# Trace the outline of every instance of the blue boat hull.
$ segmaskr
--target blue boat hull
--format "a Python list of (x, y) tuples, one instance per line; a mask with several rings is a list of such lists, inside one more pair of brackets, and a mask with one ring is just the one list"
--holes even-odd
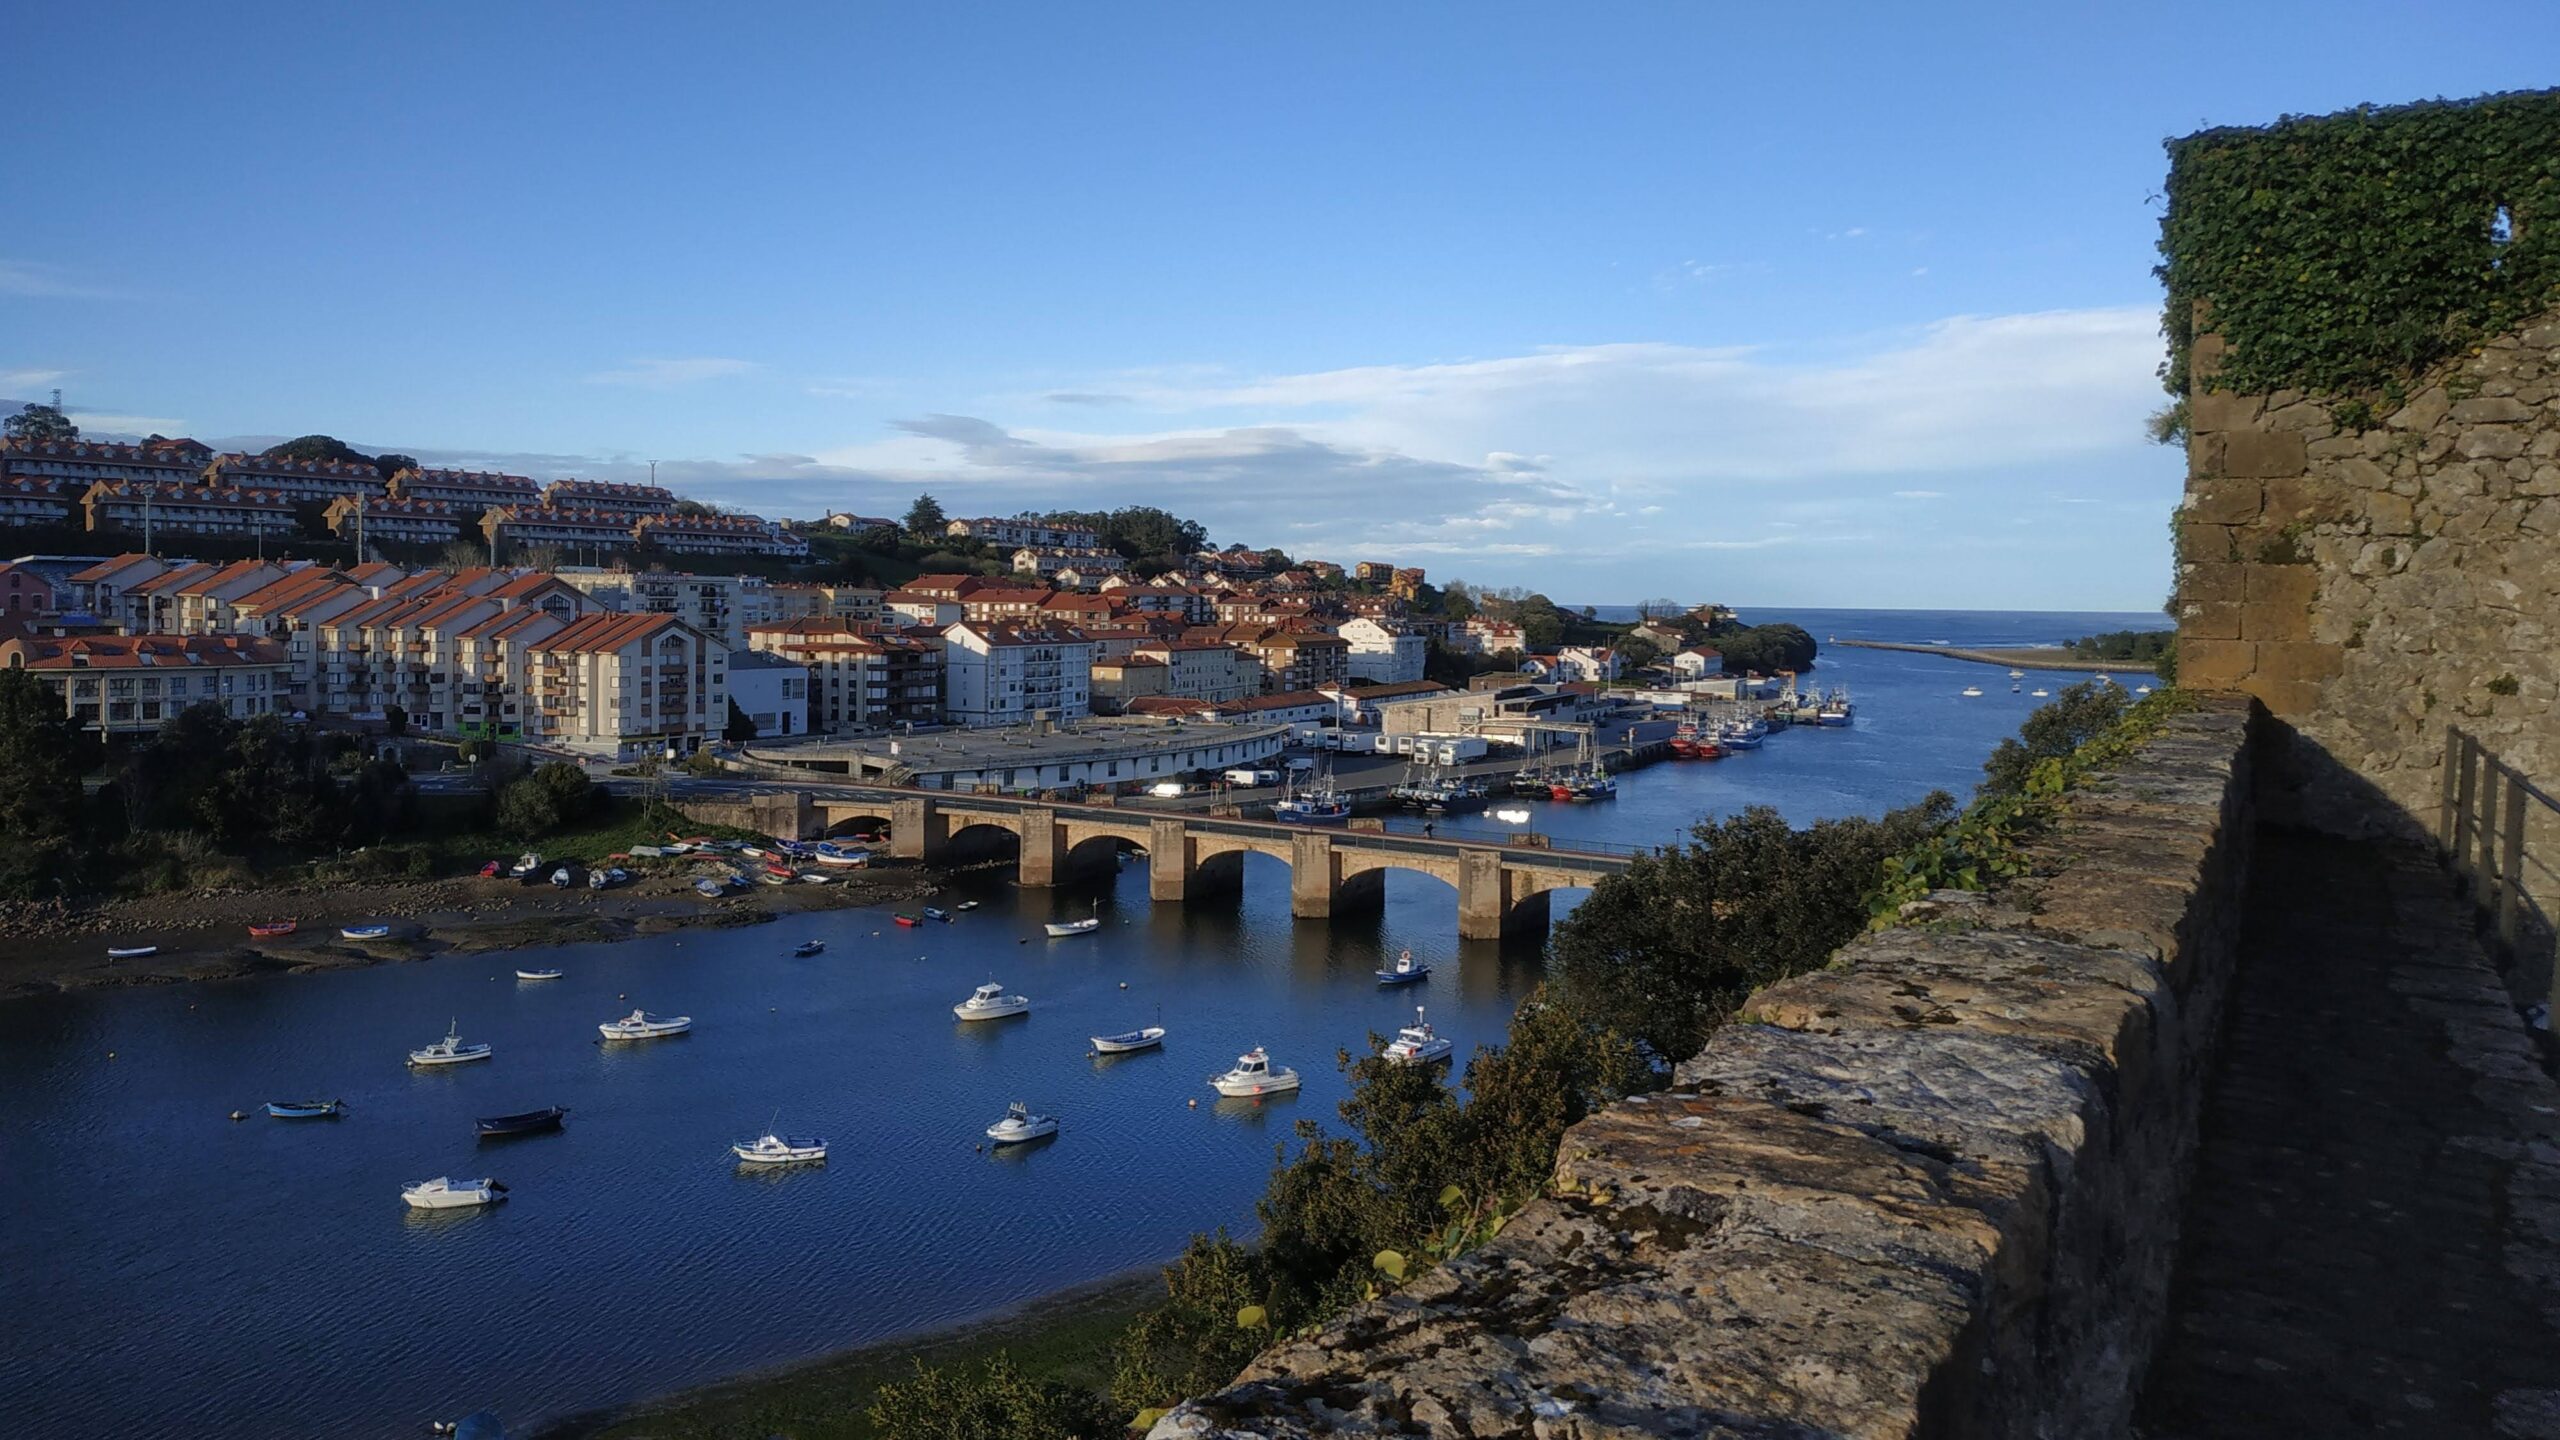
[(1383, 971), (1373, 972), (1381, 985), (1400, 985), (1418, 982), (1428, 978), (1430, 972), (1428, 966), (1409, 972)]
[(332, 1101), (324, 1104), (316, 1104), (281, 1102), (268, 1102), (265, 1107), (271, 1117), (291, 1119), (333, 1118), (341, 1114), (342, 1108), (339, 1102)]
[(480, 1138), (490, 1138), (546, 1132), (559, 1129), (567, 1112), (566, 1107), (554, 1107), (545, 1110), (515, 1115), (483, 1118), (474, 1121)]

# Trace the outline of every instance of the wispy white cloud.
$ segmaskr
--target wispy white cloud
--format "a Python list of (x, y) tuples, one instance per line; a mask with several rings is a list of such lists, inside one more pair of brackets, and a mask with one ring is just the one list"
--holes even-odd
[(1931, 500), (1943, 498), (1945, 492), (1925, 489), (1909, 489), (1892, 491), (1893, 498), (1909, 500)]
[(0, 370), (0, 391), (12, 392), (44, 390), (63, 378), (70, 372), (58, 369), (24, 368), (26, 369)]
[(717, 357), (686, 357), (682, 358), (644, 358), (628, 361), (621, 368), (593, 373), (584, 378), (590, 383), (657, 389), (672, 388), (749, 373), (761, 368), (754, 362), (741, 359)]
[(99, 437), (140, 437), (148, 434), (183, 435), (189, 427), (183, 418), (79, 410), (72, 407), (66, 411), (67, 416), (84, 434)]
[(125, 298), (121, 293), (87, 280), (66, 267), (38, 262), (0, 257), (0, 295), (58, 299), (112, 299)]

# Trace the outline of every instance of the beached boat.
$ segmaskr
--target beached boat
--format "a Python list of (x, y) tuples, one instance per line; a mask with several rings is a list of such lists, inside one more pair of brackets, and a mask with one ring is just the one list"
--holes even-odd
[(978, 987), (968, 999), (953, 1006), (953, 1012), (961, 1021), (978, 1021), (998, 1019), (1027, 1014), (1032, 1005), (1026, 996), (1005, 994), (1000, 984), (991, 983)]
[(783, 1137), (774, 1133), (768, 1133), (752, 1141), (734, 1143), (731, 1148), (736, 1158), (747, 1164), (763, 1166), (823, 1162), (828, 1154), (828, 1140), (816, 1137)]
[(1401, 985), (1421, 981), (1429, 976), (1431, 969), (1428, 963), (1417, 961), (1410, 950), (1402, 950), (1392, 967), (1372, 972), (1381, 985)]
[(814, 845), (810, 858), (820, 865), (838, 868), (853, 868), (867, 865), (869, 857), (868, 852), (858, 848), (846, 847), (823, 841)]
[(544, 862), (541, 856), (535, 852), (523, 852), (507, 871), (512, 876), (520, 878), (535, 874), (541, 869)]
[(466, 1044), (459, 1039), (457, 1017), (452, 1023), (447, 1036), (428, 1047), (408, 1052), (407, 1064), (423, 1068), (482, 1061), (491, 1058), (494, 1049), (487, 1043)]
[(635, 1010), (631, 1015), (615, 1021), (601, 1023), (598, 1028), (604, 1039), (610, 1041), (637, 1040), (670, 1036), (689, 1032), (692, 1022), (689, 1016), (662, 1017), (651, 1015), (642, 1010)]
[(501, 1183), (489, 1178), (457, 1180), (446, 1177), (436, 1178), (403, 1185), (400, 1192), (405, 1203), (413, 1209), (431, 1210), (473, 1208), (495, 1204), (506, 1198), (507, 1188)]
[(1025, 1102), (1012, 1102), (1005, 1117), (987, 1128), (984, 1134), (998, 1145), (1017, 1144), (1054, 1135), (1058, 1129), (1057, 1118), (1029, 1112)]
[(343, 1114), (347, 1108), (342, 1100), (268, 1101), (265, 1106), (267, 1113), (274, 1118), (292, 1119), (335, 1118)]
[(1121, 1054), (1160, 1047), (1167, 1032), (1160, 1024), (1117, 1035), (1091, 1037), (1091, 1043), (1097, 1054)]
[(298, 922), (290, 920), (253, 923), (247, 926), (248, 934), (255, 939), (278, 938), (294, 934), (298, 928)]
[(1386, 1059), (1397, 1064), (1427, 1064), (1452, 1058), (1454, 1048), (1453, 1042), (1436, 1034), (1425, 1018), (1423, 1007), (1417, 1006), (1415, 1024), (1401, 1028), (1383, 1052)]
[(548, 981), (560, 979), (564, 972), (556, 968), (519, 968), (514, 972), (516, 978), (522, 981)]
[(806, 958), (823, 953), (827, 947), (824, 941), (811, 940), (802, 942), (792, 951), (793, 955), (798, 958)]
[(1227, 1072), (1209, 1079), (1208, 1084), (1222, 1095), (1232, 1097), (1252, 1097), (1298, 1090), (1300, 1082), (1297, 1072), (1286, 1067), (1274, 1068), (1263, 1048), (1258, 1046), (1239, 1057), (1237, 1065)]
[(106, 949), (107, 958), (114, 960), (148, 957), (157, 954), (160, 948), (156, 945), (120, 947), (111, 946)]
[(548, 1132), (559, 1130), (568, 1111), (566, 1107), (554, 1106), (515, 1114), (475, 1119), (475, 1128), (479, 1138), (488, 1139)]
[(340, 931), (342, 938), (355, 941), (367, 941), (387, 938), (391, 932), (389, 924), (374, 923), (342, 927)]
[(695, 879), (694, 887), (698, 893), (706, 898), (718, 898), (725, 894), (727, 887), (720, 880), (709, 877)]

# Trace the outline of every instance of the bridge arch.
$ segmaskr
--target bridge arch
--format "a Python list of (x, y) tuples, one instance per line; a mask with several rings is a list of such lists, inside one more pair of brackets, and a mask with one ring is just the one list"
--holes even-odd
[(823, 838), (836, 839), (854, 835), (888, 836), (891, 832), (893, 822), (884, 809), (868, 811), (857, 809), (832, 809), (824, 812), (826, 820)]
[(973, 815), (955, 818), (942, 844), (939, 859), (961, 864), (1020, 858), (1023, 846), (1018, 826), (1001, 817)]

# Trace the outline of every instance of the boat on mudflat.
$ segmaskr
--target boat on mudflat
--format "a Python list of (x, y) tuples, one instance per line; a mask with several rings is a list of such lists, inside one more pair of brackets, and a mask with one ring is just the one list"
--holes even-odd
[(298, 922), (291, 920), (252, 923), (247, 926), (248, 934), (254, 938), (278, 938), (294, 934), (298, 928)]
[(109, 946), (106, 951), (107, 958), (111, 960), (141, 958), (156, 955), (161, 947), (154, 945), (137, 946), (121, 947)]
[(387, 938), (391, 933), (391, 927), (386, 923), (376, 923), (346, 926), (341, 928), (340, 933), (343, 939), (357, 941), (367, 941)]

